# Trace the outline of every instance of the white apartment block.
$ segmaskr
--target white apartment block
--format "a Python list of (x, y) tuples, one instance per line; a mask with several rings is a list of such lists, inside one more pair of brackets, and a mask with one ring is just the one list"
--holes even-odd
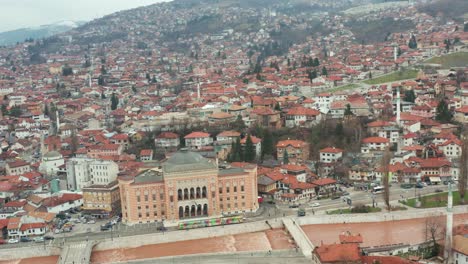
[(73, 190), (80, 191), (84, 187), (92, 185), (106, 185), (115, 180), (119, 171), (118, 166), (115, 162), (111, 161), (107, 161), (94, 159), (84, 158), (73, 158), (68, 160), (66, 164), (67, 178), (67, 186), (69, 190)]

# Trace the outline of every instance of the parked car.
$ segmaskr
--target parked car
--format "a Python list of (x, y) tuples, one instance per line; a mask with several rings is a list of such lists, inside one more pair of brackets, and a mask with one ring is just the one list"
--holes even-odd
[(320, 205), (320, 203), (316, 202), (314, 204), (313, 202), (311, 206), (314, 207), (319, 207)]
[(289, 208), (297, 208), (300, 206), (296, 204), (292, 204), (294, 205), (290, 205)]
[(40, 243), (45, 241), (44, 238), (45, 237), (36, 237), (32, 240), (36, 243)]
[(19, 240), (14, 238), (12, 238), (8, 240), (8, 244), (12, 244), (19, 243)]
[(306, 214), (305, 210), (301, 208), (301, 209), (298, 210), (297, 215), (300, 217), (307, 215)]
[(415, 187), (418, 188), (424, 188), (424, 185), (422, 183), (418, 182)]
[(45, 241), (46, 240), (54, 240), (54, 237), (53, 236), (49, 236), (47, 235), (43, 237)]
[(8, 242), (2, 239), (0, 239), (0, 244), (5, 244)]
[(32, 240), (28, 237), (21, 237), (20, 240), (20, 242), (31, 242)]
[(94, 224), (97, 222), (94, 220), (90, 220), (86, 223), (89, 224)]
[(442, 192), (444, 191), (441, 189), (435, 189), (436, 194), (437, 193)]

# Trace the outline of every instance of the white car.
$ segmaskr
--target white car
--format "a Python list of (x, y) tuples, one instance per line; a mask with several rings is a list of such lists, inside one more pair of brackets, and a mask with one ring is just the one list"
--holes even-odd
[(313, 203), (310, 205), (313, 207), (318, 207), (321, 205), (317, 202)]
[(44, 242), (44, 238), (42, 237), (37, 237), (32, 240), (36, 243), (39, 243)]
[(11, 244), (19, 243), (19, 240), (17, 239), (12, 238), (8, 240), (8, 243)]
[(94, 220), (90, 220), (86, 223), (89, 224), (94, 224), (97, 222)]

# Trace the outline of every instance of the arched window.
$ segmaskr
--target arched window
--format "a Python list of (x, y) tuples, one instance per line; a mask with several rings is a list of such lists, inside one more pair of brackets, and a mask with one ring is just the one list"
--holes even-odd
[(183, 200), (183, 194), (181, 189), (178, 189), (178, 200)]
[(195, 189), (194, 188), (190, 188), (190, 199), (194, 199), (195, 197)]
[(195, 205), (192, 205), (191, 208), (191, 215), (190, 213), (191, 217), (195, 217), (196, 215), (196, 209)]
[(203, 215), (206, 215), (204, 216), (208, 215), (208, 206), (209, 205), (205, 204), (203, 206)]
[(201, 198), (201, 189), (202, 188), (198, 187), (196, 189), (196, 197), (197, 199)]
[(179, 219), (182, 219), (184, 216), (184, 210), (182, 206), (180, 206), (179, 209)]
[(202, 198), (206, 198), (207, 194), (207, 189), (205, 185), (202, 189)]
[(189, 206), (185, 206), (184, 217), (189, 217), (190, 215), (190, 210)]
[(188, 200), (189, 198), (189, 192), (187, 188), (185, 188), (184, 191), (184, 200)]
[(197, 206), (197, 213), (196, 214), (197, 216), (201, 216), (202, 214), (202, 206), (203, 205), (199, 204)]

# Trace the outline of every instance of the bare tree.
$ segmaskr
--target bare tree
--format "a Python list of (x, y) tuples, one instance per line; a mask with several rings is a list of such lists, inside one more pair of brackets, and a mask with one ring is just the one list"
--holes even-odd
[(383, 198), (388, 211), (392, 210), (391, 209), (390, 200), (390, 171), (389, 167), (391, 158), (391, 153), (389, 149), (390, 148), (387, 148), (384, 153), (383, 157), (382, 158), (382, 162), (383, 174), (382, 181), (384, 189)]
[(462, 137), (462, 150), (460, 164), (460, 170), (458, 182), (458, 189), (460, 197), (460, 200), (461, 204), (465, 204), (465, 196), (468, 183), (468, 133), (465, 133)]
[(433, 247), (432, 255), (438, 255), (439, 251), (439, 245), (437, 244), (437, 240), (444, 238), (445, 232), (444, 224), (443, 219), (439, 218), (433, 216), (426, 219), (426, 241), (431, 242)]

